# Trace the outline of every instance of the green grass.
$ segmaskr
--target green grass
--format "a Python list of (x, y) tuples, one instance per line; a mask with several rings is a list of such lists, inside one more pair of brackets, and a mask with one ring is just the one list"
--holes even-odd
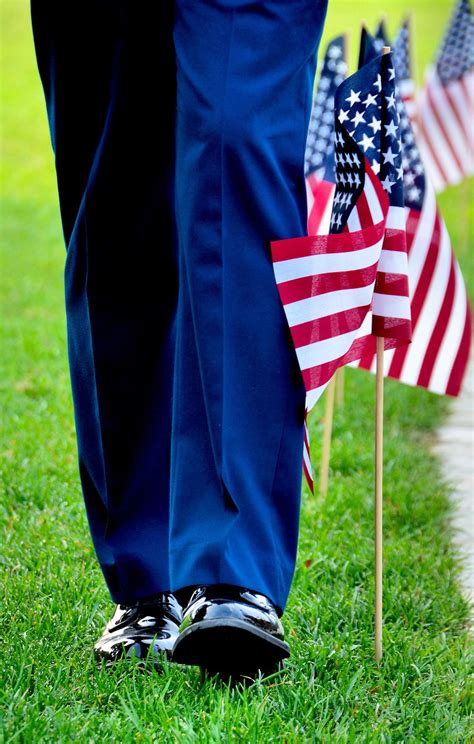
[[(429, 452), (430, 439), (449, 408), (449, 400), (387, 380), (386, 389), (384, 540), (384, 657), (380, 667), (373, 661), (373, 377), (355, 369), (346, 372), (346, 406), (336, 413), (330, 489), (325, 502), (304, 490), (298, 563), (284, 622), (293, 653), (282, 673), (244, 689), (202, 681), (198, 670), (165, 665), (163, 674), (144, 674), (125, 664), (108, 673), (95, 667), (90, 649), (113, 609), (91, 545), (79, 484), (67, 361), (62, 275), (64, 256), (52, 155), (49, 144), (45, 108), (34, 59), (27, 1), (5, 0), (0, 6), (2, 14), (3, 283), (0, 376), (3, 422), (0, 445), (2, 542), (2, 701), (5, 742), (230, 742), (467, 742), (473, 734), (468, 718), (472, 708), (472, 653), (469, 648), (468, 607), (458, 587), (461, 558), (453, 548), (448, 485), (443, 481), (438, 460)], [(440, 203), (463, 269), (472, 289), (472, 222), (460, 208), (469, 201), (466, 183), (443, 194)], [(449, 4), (414, 2), (420, 68), (434, 53)], [(354, 46), (359, 17), (374, 22), (380, 3), (333, 2), (329, 14), (326, 37), (353, 25)], [(392, 32), (408, 3), (384, 4)], [(321, 431), (319, 406), (312, 416), (312, 442), (317, 463)]]

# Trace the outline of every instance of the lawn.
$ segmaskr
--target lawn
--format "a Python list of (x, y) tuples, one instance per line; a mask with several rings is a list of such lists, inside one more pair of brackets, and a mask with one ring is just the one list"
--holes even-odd
[[(469, 608), (459, 589), (460, 558), (452, 544), (449, 486), (442, 478), (440, 464), (429, 449), (434, 433), (449, 409), (448, 399), (386, 380), (384, 543), (384, 655), (380, 667), (373, 660), (373, 416), (374, 378), (359, 370), (347, 369), (345, 406), (336, 412), (329, 493), (324, 501), (304, 488), (298, 563), (284, 621), (293, 652), (283, 671), (244, 689), (201, 679), (198, 668), (181, 669), (167, 663), (162, 674), (146, 673), (122, 664), (110, 672), (95, 668), (91, 648), (113, 608), (91, 544), (79, 483), (67, 362), (63, 286), (63, 245), (45, 106), (33, 51), (28, 1), (4, 0), (0, 3), (2, 31), (2, 326), (0, 376), (3, 423), (0, 443), (2, 548), (2, 689), (3, 741), (8, 742), (258, 742), (467, 742), (474, 733), (468, 719), (472, 709), (472, 654), (468, 630)], [(389, 1), (383, 7), (392, 34), (408, 6), (414, 9), (418, 78), (434, 52), (451, 6), (446, 0), (406, 2)], [(473, 248), (472, 219), (468, 219), (469, 185), (464, 184), (441, 195), (440, 205), (471, 291), (474, 279), (469, 252)], [(355, 59), (360, 20), (375, 24), (381, 3), (332, 0), (324, 39), (345, 30), (351, 30), (351, 59)], [(321, 404), (311, 414), (313, 458), (317, 463), (321, 437)]]

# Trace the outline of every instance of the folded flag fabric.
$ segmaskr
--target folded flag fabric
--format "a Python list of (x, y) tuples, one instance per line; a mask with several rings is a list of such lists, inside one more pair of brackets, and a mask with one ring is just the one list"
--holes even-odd
[(436, 59), (436, 63), (428, 68), (424, 87), (420, 93), (418, 104), (418, 112), (421, 137), (419, 143), (422, 158), (436, 191), (441, 191), (450, 184), (458, 184), (466, 177), (474, 173), (474, 25), (471, 7), (468, 0), (460, 0), (457, 4)]
[(326, 50), (313, 104), (307, 138), (305, 158), (305, 172), (307, 192), (308, 235), (328, 234), (335, 187), (334, 146), (334, 97), (336, 89), (345, 78), (347, 72), (345, 36), (338, 36), (329, 43)]
[(314, 491), (307, 423), (307, 416), (338, 368), (375, 350), (375, 335), (383, 336), (386, 349), (409, 343), (411, 336), (410, 308), (408, 298), (407, 263), (399, 123), (395, 97), (393, 60), (389, 54), (374, 59), (340, 84), (335, 93), (335, 152), (336, 186), (329, 234), (292, 238), (270, 242), (275, 278), (297, 355), (306, 390), (303, 468), (310, 491)]

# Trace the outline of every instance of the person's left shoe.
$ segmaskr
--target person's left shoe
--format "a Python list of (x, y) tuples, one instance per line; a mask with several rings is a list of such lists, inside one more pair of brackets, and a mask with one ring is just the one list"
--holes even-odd
[(106, 625), (102, 634), (94, 646), (94, 655), (97, 662), (106, 661), (106, 668), (114, 665), (117, 660), (124, 658), (150, 662), (155, 668), (160, 669), (163, 657), (170, 658), (173, 645), (179, 633), (179, 625), (182, 619), (183, 608), (172, 592), (166, 591), (140, 600), (130, 605), (117, 604), (113, 616)]
[(283, 665), (283, 660), (290, 656), (290, 647), (284, 640), (284, 631), (277, 608), (268, 597), (255, 591), (229, 584), (215, 584), (198, 587), (191, 596), (184, 612), (179, 635), (173, 647), (171, 658), (173, 662), (199, 666), (208, 673), (239, 677), (244, 676), (254, 677), (260, 672), (265, 676), (277, 670)]

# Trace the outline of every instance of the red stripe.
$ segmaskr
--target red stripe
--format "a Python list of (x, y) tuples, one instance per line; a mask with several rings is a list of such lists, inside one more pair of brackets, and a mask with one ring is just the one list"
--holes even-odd
[(364, 230), (353, 233), (344, 233), (336, 234), (303, 236), (270, 241), (272, 260), (274, 264), (280, 261), (323, 254), (340, 253), (363, 249), (373, 246), (382, 238), (384, 227), (384, 220), (379, 223)]
[(406, 235), (405, 231), (397, 228), (389, 228), (386, 232), (384, 237), (383, 248), (384, 251), (396, 251), (406, 253)]
[(365, 192), (362, 192), (357, 202), (357, 211), (360, 223), (362, 229), (369, 227), (374, 224), (374, 223), (370, 209)]
[[(419, 115), (423, 141), (429, 151), (444, 184), (448, 184), (449, 180), (445, 171), (437, 155), (436, 148), (432, 144), (425, 126), (424, 121), (426, 114), (425, 110), (421, 108)], [(425, 102), (426, 109), (431, 109), (428, 102)]]
[(456, 102), (451, 92), (449, 85), (444, 87), (445, 94), (449, 102), (451, 110), (453, 115), (456, 119), (465, 137), (467, 146), (472, 152), (473, 145), (472, 139), (472, 131), (466, 130), (465, 123), (458, 110)]
[[(429, 248), (428, 248), (420, 278), (411, 303), (411, 318), (413, 331), (415, 329), (427, 294), (429, 290), (431, 281), (435, 268), (439, 252), (439, 247), (441, 231), (441, 224), (439, 213), (436, 212), (434, 225)], [(409, 347), (399, 348), (394, 354), (389, 370), (390, 377), (400, 377), (407, 352)]]
[(469, 300), (467, 299), (466, 315), (464, 329), (459, 349), (448, 380), (446, 391), (448, 395), (456, 396), (459, 394), (469, 357), (472, 337), (472, 311)]
[(440, 345), (444, 336), (448, 323), (450, 313), (452, 309), (455, 285), (455, 270), (454, 261), (452, 257), (450, 272), (445, 293), (438, 316), (437, 321), (425, 351), (422, 364), (418, 378), (417, 384), (426, 387), (428, 386), (433, 368), (439, 351)]
[[(305, 386), (308, 391), (319, 387), (329, 381), (338, 368), (351, 362), (368, 356), (372, 358), (375, 348), (375, 343), (376, 337), (371, 334), (356, 339), (346, 353), (340, 357), (323, 364), (308, 368), (303, 371), (303, 375)], [(393, 338), (383, 340), (385, 350), (394, 348), (400, 344), (400, 340)]]
[(371, 266), (350, 271), (341, 271), (307, 276), (278, 283), (278, 289), (283, 305), (336, 291), (360, 288), (368, 286), (375, 281), (377, 265), (377, 261)]
[(411, 341), (412, 333), (412, 328), (410, 320), (377, 315), (374, 312), (372, 320), (372, 332), (375, 336), (379, 336), (387, 338), (392, 338), (397, 340), (401, 343), (407, 343)]
[(431, 86), (428, 86), (427, 93), (432, 110), (445, 141), (446, 148), (449, 152), (462, 174), (464, 171), (463, 165), (458, 156), (457, 153), (451, 145), (452, 135), (447, 131), (442, 114), (437, 107), (436, 103), (433, 98), (432, 93)]
[(406, 274), (399, 274), (380, 272), (377, 272), (377, 278), (375, 288), (375, 292), (382, 294), (393, 296), (404, 296), (408, 297), (409, 293), (408, 288), (408, 278)]
[(305, 322), (291, 327), (291, 334), (296, 349), (306, 345), (331, 338), (357, 330), (360, 326), (370, 308), (370, 305), (355, 308), (326, 316), (322, 318), (311, 320)]
[(309, 175), (308, 180), (314, 200), (308, 219), (308, 233), (311, 235), (317, 234), (323, 217), (334, 190), (334, 184), (317, 178), (315, 176)]

